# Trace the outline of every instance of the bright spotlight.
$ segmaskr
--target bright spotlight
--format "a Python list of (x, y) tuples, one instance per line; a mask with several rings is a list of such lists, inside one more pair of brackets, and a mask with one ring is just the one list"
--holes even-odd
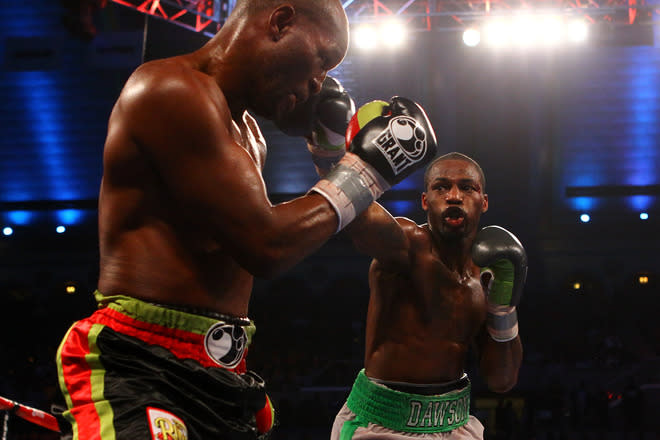
[(649, 276), (640, 274), (639, 276), (638, 274), (637, 280), (638, 284), (643, 285), (647, 285), (649, 282)]
[(531, 16), (519, 16), (512, 23), (509, 32), (513, 44), (520, 46), (529, 46), (535, 43), (538, 30), (534, 18)]
[(576, 281), (572, 283), (572, 288), (574, 291), (578, 291), (582, 289), (582, 285), (581, 282), (577, 281)]
[(380, 27), (381, 41), (384, 42), (387, 47), (396, 48), (402, 46), (406, 39), (407, 33), (406, 27), (400, 22), (395, 20), (391, 20), (383, 23)]
[(8, 227), (4, 227), (2, 231), (3, 231), (3, 235), (8, 236), (12, 235), (14, 231), (13, 230), (12, 228), (7, 226)]
[(60, 225), (56, 227), (56, 232), (59, 234), (61, 234), (65, 232), (66, 230), (65, 226)]
[(589, 215), (590, 214), (583, 213), (585, 214), (581, 214), (580, 219), (583, 223), (588, 223), (591, 219)]
[(498, 21), (493, 21), (487, 24), (484, 29), (485, 31), (485, 40), (489, 45), (496, 46), (502, 46), (508, 43), (510, 39), (509, 32), (506, 25), (503, 21), (497, 20)]
[(639, 218), (642, 220), (648, 220), (649, 216), (649, 214), (645, 212), (643, 212), (639, 214)]
[(586, 41), (588, 34), (588, 28), (585, 22), (576, 20), (569, 23), (566, 30), (568, 40), (573, 42), (580, 43)]
[(379, 36), (377, 30), (373, 26), (369, 25), (360, 25), (356, 30), (353, 37), (356, 44), (359, 48), (364, 50), (373, 49), (376, 45), (378, 41)]
[(481, 35), (479, 30), (470, 28), (471, 29), (466, 29), (463, 33), (463, 40), (464, 44), (470, 47), (474, 47), (478, 45), (481, 39)]
[(553, 45), (557, 44), (561, 41), (563, 27), (561, 19), (556, 16), (544, 16), (538, 23), (537, 35), (540, 42), (546, 45)]

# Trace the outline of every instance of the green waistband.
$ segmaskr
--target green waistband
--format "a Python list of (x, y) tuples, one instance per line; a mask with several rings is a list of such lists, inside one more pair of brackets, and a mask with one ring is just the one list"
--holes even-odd
[(378, 384), (372, 381), (367, 377), (362, 369), (358, 374), (347, 401), (347, 406), (361, 421), (374, 423), (396, 431), (415, 433), (447, 432), (462, 426), (468, 423), (470, 403), (470, 383), (464, 388), (439, 395), (424, 395), (403, 393)]
[[(190, 313), (153, 304), (129, 296), (121, 295), (104, 296), (100, 291), (96, 290), (94, 295), (99, 308), (107, 307), (137, 320), (170, 328), (187, 331), (204, 335), (210, 327), (219, 322), (219, 320), (211, 317)], [(248, 339), (249, 345), (257, 328), (252, 320), (248, 326), (244, 326)]]

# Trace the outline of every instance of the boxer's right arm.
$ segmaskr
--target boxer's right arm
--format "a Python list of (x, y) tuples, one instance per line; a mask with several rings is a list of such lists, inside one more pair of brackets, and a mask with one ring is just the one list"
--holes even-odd
[(223, 96), (215, 100), (208, 99), (209, 87), (206, 78), (188, 72), (174, 77), (157, 73), (151, 77), (139, 79), (124, 90), (116, 110), (123, 113), (122, 118), (129, 121), (133, 137), (162, 180), (163, 189), (173, 201), (172, 206), (184, 216), (187, 228), (193, 228), (214, 239), (245, 269), (258, 276), (272, 276), (286, 270), (317, 249), (336, 231), (338, 219), (334, 210), (321, 195), (314, 193), (275, 206), (270, 203), (261, 174), (245, 149), (235, 142), (230, 132), (231, 116)]
[(394, 266), (401, 268), (409, 264), (409, 254), (410, 242), (405, 229), (406, 224), (413, 224), (410, 220), (403, 218), (395, 218), (383, 207), (375, 201), (361, 214), (345, 228), (357, 251), (374, 258), (384, 265)]

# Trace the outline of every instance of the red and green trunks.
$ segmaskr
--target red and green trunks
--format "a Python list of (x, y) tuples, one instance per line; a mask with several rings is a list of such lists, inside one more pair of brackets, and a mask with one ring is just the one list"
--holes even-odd
[(73, 440), (133, 440), (137, 439), (186, 440), (219, 438), (228, 439), (256, 439), (272, 427), (274, 415), (263, 381), (258, 375), (246, 369), (245, 357), (255, 326), (246, 318), (224, 317), (220, 319), (151, 304), (125, 296), (104, 297), (98, 290), (95, 296), (101, 308), (87, 318), (73, 324), (62, 341), (57, 354), (59, 385), (67, 405), (61, 416), (70, 423)]

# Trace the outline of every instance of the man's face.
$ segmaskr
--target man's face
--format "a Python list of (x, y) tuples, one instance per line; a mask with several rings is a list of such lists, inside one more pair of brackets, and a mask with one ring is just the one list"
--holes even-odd
[(285, 125), (288, 118), (312, 95), (318, 93), (328, 71), (340, 63), (345, 55), (348, 44), (348, 34), (342, 20), (326, 23), (322, 26), (299, 14), (290, 26), (283, 27), (281, 38), (274, 43), (263, 64), (265, 72), (261, 77), (266, 81), (257, 88), (253, 97), (253, 109), (262, 116), (272, 120), (278, 124)]
[(466, 237), (477, 229), (481, 214), (488, 210), (488, 197), (483, 192), (480, 175), (476, 167), (469, 162), (456, 159), (450, 159), (437, 162), (430, 171), (426, 192), (422, 193), (422, 207), (427, 213), (429, 226), (434, 233), (445, 239), (456, 239)]

